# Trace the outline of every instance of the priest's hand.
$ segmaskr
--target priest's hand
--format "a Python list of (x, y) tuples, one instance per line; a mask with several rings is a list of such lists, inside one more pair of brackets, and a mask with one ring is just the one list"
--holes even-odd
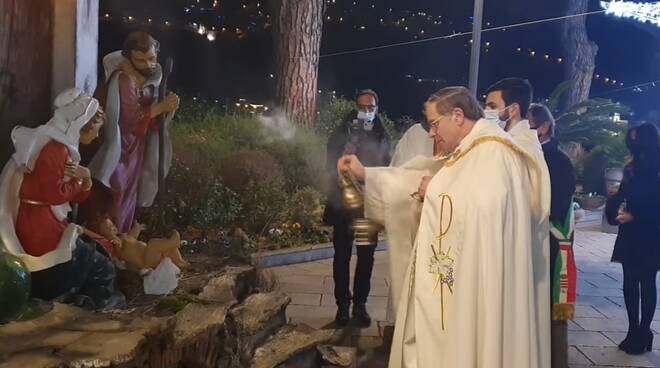
[(422, 197), (422, 199), (426, 197), (426, 192), (429, 184), (433, 177), (429, 176), (424, 176), (421, 181), (418, 190), (417, 194), (418, 194), (421, 199)]
[(340, 158), (337, 165), (339, 175), (343, 176), (350, 175), (354, 176), (359, 182), (364, 182), (365, 178), (365, 169), (359, 159), (354, 155), (347, 155)]

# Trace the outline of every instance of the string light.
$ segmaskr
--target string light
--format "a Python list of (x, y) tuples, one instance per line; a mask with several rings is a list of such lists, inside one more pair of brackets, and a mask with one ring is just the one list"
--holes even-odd
[[(401, 42), (393, 44), (331, 54), (321, 55), (323, 57), (342, 55), (369, 51), (421, 42), (426, 42), (457, 37), (471, 34), (471, 32), (464, 32), (458, 33), (454, 31), (450, 34), (443, 36), (426, 37), (427, 31), (423, 25), (431, 25), (431, 26), (444, 23), (433, 19), (442, 19), (442, 16), (435, 17), (423, 12), (414, 13), (407, 11), (408, 16), (400, 17), (395, 17), (395, 20), (389, 21), (384, 18), (378, 18), (383, 20), (381, 26), (388, 27), (386, 26), (398, 25), (402, 31), (407, 32), (413, 30), (412, 27), (419, 28), (412, 32), (412, 36), (415, 41)], [(508, 27), (513, 28), (527, 25), (543, 23), (595, 14), (604, 13), (604, 11), (589, 12), (561, 17), (549, 18), (503, 26), (484, 29), (483, 32), (486, 32), (498, 30), (505, 31)], [(263, 27), (258, 26), (253, 22), (244, 29), (240, 28), (235, 34), (240, 39), (244, 38), (251, 31), (255, 31), (259, 29), (266, 29), (271, 26), (270, 22), (264, 20)], [(193, 10), (201, 12), (210, 11), (218, 11), (217, 9), (201, 7), (197, 5), (190, 5), (192, 6), (183, 8), (186, 13), (193, 13)], [(257, 13), (261, 15), (257, 19), (264, 19), (264, 13), (257, 9), (261, 7), (261, 3), (257, 2), (256, 7), (242, 4), (242, 8), (249, 9), (254, 9), (254, 13), (248, 16), (257, 17)], [(176, 26), (167, 19), (163, 24), (170, 29), (184, 29), (188, 27), (187, 25)], [(326, 15), (331, 21), (339, 18), (339, 23), (344, 23), (348, 20), (343, 16), (335, 15)], [(365, 30), (369, 25), (352, 26), (355, 30)], [(213, 5), (220, 5), (219, 0), (214, 0)], [(270, 19), (271, 14), (265, 14), (265, 20)], [(218, 28), (227, 28), (222, 24), (218, 24)], [(197, 28), (192, 30), (199, 33), (201, 29)], [(111, 14), (107, 14), (106, 19), (109, 20)], [(424, 36), (422, 40), (418, 40), (420, 35)], [(351, 9), (344, 13), (352, 13)], [(389, 12), (394, 12), (390, 7)], [(423, 24), (418, 24), (420, 19)], [(450, 20), (449, 24), (454, 24)], [(146, 22), (145, 23), (152, 24), (152, 22)], [(202, 35), (207, 34), (203, 31)]]
[[(423, 12), (414, 13), (409, 11), (403, 11), (407, 16), (402, 17), (398, 16), (395, 21), (391, 21), (384, 17), (377, 18), (377, 24), (383, 27), (391, 26), (401, 21), (409, 22), (416, 18), (418, 23), (407, 25), (399, 23), (400, 29), (404, 32), (414, 31), (414, 28), (418, 28), (416, 32), (418, 34), (413, 33), (413, 38), (418, 39), (417, 35), (424, 35), (428, 34), (428, 30), (424, 28), (425, 26), (442, 24), (442, 22), (434, 19), (441, 19), (442, 16), (433, 16)], [(187, 16), (195, 16), (199, 13), (212, 12), (219, 12), (221, 4), (219, 0), (215, 0), (211, 2), (212, 7), (207, 8), (203, 7), (203, 3), (197, 2), (181, 8)], [(240, 4), (240, 9), (252, 9), (254, 13), (246, 15), (253, 19), (270, 19), (270, 14), (265, 14), (260, 9), (262, 8), (260, 2), (253, 3), (249, 2)], [(246, 27), (240, 27), (240, 34), (244, 36), (250, 31), (256, 31), (260, 29), (266, 29), (271, 26), (270, 22), (262, 20), (262, 26), (252, 23)], [(332, 15), (332, 11), (338, 12), (331, 7), (329, 11), (324, 18), (327, 22), (338, 21), (341, 23), (347, 23), (348, 19), (341, 15), (336, 13)], [(184, 24), (178, 25), (169, 21), (164, 22), (160, 24), (171, 29), (185, 29), (190, 27)], [(191, 30), (204, 36), (209, 29), (216, 30), (214, 25), (206, 26), (206, 33), (196, 25)], [(359, 25), (351, 27), (361, 31), (369, 27), (369, 24)], [(124, 22), (137, 21), (136, 17), (131, 16), (131, 19), (123, 18)], [(109, 21), (112, 15), (108, 13), (102, 18)], [(144, 24), (153, 25), (153, 21), (150, 17)], [(218, 16), (216, 21), (223, 22), (225, 16)], [(335, 4), (336, 0), (327, 0), (327, 4)], [(218, 30), (226, 25), (221, 23), (217, 25)], [(344, 11), (344, 13), (352, 13), (352, 11)], [(376, 4), (371, 4), (373, 10)], [(391, 14), (393, 9), (388, 9)]]
[[(600, 74), (594, 74), (594, 79), (599, 81), (602, 80), (604, 84), (608, 85), (617, 86), (615, 85), (623, 86), (624, 83), (613, 78), (607, 77), (602, 79)], [(543, 56), (542, 60), (551, 62), (555, 62), (559, 64), (563, 63), (564, 58), (560, 57), (554, 58), (551, 54), (545, 53)], [(535, 57), (538, 52), (532, 49), (528, 49), (529, 53), (527, 54), (531, 57)], [(518, 47), (514, 49), (517, 54), (521, 54), (523, 49), (522, 47)], [(485, 44), (489, 44), (488, 42)]]
[(650, 23), (657, 26), (660, 26), (660, 2), (650, 3), (638, 3), (627, 1), (619, 1), (615, 0), (609, 2), (601, 1), (599, 5), (604, 9), (606, 14), (613, 15), (622, 18), (631, 18), (643, 23)]
[[(606, 91), (601, 93), (601, 96), (608, 95), (615, 93), (618, 93), (630, 90), (633, 92), (638, 93), (657, 87), (657, 83), (660, 83), (660, 80), (652, 81), (641, 83), (627, 87)], [(619, 84), (622, 86), (624, 84)]]

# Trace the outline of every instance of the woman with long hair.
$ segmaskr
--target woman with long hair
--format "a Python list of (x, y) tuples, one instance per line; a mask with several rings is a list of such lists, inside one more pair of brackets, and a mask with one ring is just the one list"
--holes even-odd
[[(629, 354), (641, 354), (652, 349), (653, 335), (650, 326), (654, 316), (657, 300), (656, 277), (660, 264), (660, 136), (657, 128), (651, 124), (644, 124), (629, 130), (626, 139), (626, 144), (631, 154), (631, 159), (624, 169), (623, 180), (617, 193), (608, 199), (606, 210), (608, 221), (613, 225), (619, 225), (619, 231), (613, 252), (612, 261), (621, 263), (623, 270), (623, 292), (629, 323), (629, 328), (625, 339), (619, 344), (619, 348)], [(640, 308), (641, 300), (641, 319), (639, 314)]]

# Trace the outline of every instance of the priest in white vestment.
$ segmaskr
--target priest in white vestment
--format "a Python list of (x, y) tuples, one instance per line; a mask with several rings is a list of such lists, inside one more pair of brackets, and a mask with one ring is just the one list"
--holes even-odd
[(407, 129), (397, 144), (390, 164), (391, 167), (399, 167), (417, 156), (431, 157), (434, 153), (434, 140), (430, 137), (429, 132), (419, 123), (413, 125)]
[[(383, 195), (394, 194), (388, 197), (390, 205), (387, 210), (379, 207), (381, 223), (384, 227), (387, 235), (390, 275), (390, 281), (387, 317), (388, 322), (394, 322), (405, 275), (419, 221), (421, 210), (421, 204), (411, 200), (407, 192), (397, 198), (401, 199), (396, 202), (396, 193), (392, 191), (386, 191)], [(434, 141), (422, 124), (418, 123), (410, 127), (403, 135), (397, 144), (389, 167), (400, 167), (418, 156), (427, 157), (434, 156)], [(415, 180), (416, 186), (420, 180)]]
[[(544, 203), (551, 200), (540, 187), (545, 186), (541, 169), (530, 155), (497, 126), (482, 119), (483, 112), (469, 91), (461, 87), (442, 89), (428, 100), (426, 112), (437, 147), (446, 156), (433, 160), (414, 159), (398, 171), (398, 176), (390, 170), (381, 178), (393, 186), (410, 184), (414, 177), (440, 169), (427, 186), (419, 189), (425, 197), (419, 226), (398, 310), (389, 367), (432, 368), (548, 368), (551, 358), (538, 346), (549, 345), (549, 334), (538, 323), (543, 320), (550, 321), (536, 299), (539, 286), (534, 276), (533, 248), (541, 246), (534, 231)], [(354, 156), (346, 156), (337, 164), (341, 173), (351, 172), (357, 179), (371, 181), (370, 176), (379, 174), (379, 169), (365, 169)], [(366, 198), (367, 215), (376, 212), (368, 208), (376, 200)], [(388, 203), (380, 203), (381, 208), (387, 208)]]
[[(542, 147), (536, 131), (531, 129), (529, 122), (526, 117), (533, 98), (533, 88), (528, 80), (520, 78), (505, 78), (490, 86), (487, 92), (485, 116), (491, 122), (504, 128), (511, 136), (534, 160), (538, 166), (542, 168), (542, 180), (549, 184), (541, 186), (544, 196), (550, 197), (551, 190), (549, 173)], [(550, 201), (541, 203), (538, 220), (535, 224), (534, 233), (538, 238), (535, 243), (542, 245), (533, 248), (534, 270), (538, 306), (542, 311), (538, 317), (551, 315), (552, 308), (551, 294), (546, 291), (550, 286), (550, 244), (549, 233)], [(542, 334), (551, 334), (551, 322), (539, 319), (538, 323)], [(539, 345), (544, 354), (550, 354), (551, 348), (550, 344)]]

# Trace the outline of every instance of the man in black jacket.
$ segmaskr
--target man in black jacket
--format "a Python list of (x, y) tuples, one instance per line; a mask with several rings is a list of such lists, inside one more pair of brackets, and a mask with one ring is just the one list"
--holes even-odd
[[(576, 176), (574, 168), (568, 156), (559, 149), (559, 142), (554, 138), (555, 122), (551, 113), (546, 106), (539, 104), (531, 104), (528, 115), (531, 128), (536, 130), (543, 148), (545, 160), (548, 167), (551, 181), (551, 205), (550, 220), (551, 224), (564, 223), (573, 205), (573, 197), (576, 185)], [(568, 368), (567, 321), (553, 318), (552, 325), (551, 347), (552, 351), (552, 368)], [(554, 290), (555, 284), (560, 281), (555, 279), (555, 268), (560, 248), (559, 241), (552, 232), (550, 236), (551, 274), (551, 284)], [(555, 309), (553, 316), (558, 316)], [(558, 307), (555, 303), (553, 310)]]
[(367, 166), (388, 166), (390, 159), (389, 137), (377, 115), (378, 105), (378, 95), (372, 90), (361, 90), (356, 95), (356, 110), (349, 114), (330, 136), (327, 149), (327, 169), (331, 179), (329, 184), (328, 199), (323, 220), (334, 228), (333, 242), (334, 247), (333, 275), (335, 286), (335, 297), (338, 308), (335, 322), (339, 326), (346, 326), (349, 321), (349, 306), (353, 300), (353, 316), (361, 326), (370, 326), (371, 320), (365, 306), (370, 290), (370, 280), (373, 269), (375, 246), (357, 246), (357, 263), (355, 272), (352, 298), (349, 288), (350, 273), (349, 268), (353, 245), (354, 236), (351, 224), (353, 219), (343, 208), (341, 194), (338, 186), (337, 163), (342, 155), (355, 154)]

